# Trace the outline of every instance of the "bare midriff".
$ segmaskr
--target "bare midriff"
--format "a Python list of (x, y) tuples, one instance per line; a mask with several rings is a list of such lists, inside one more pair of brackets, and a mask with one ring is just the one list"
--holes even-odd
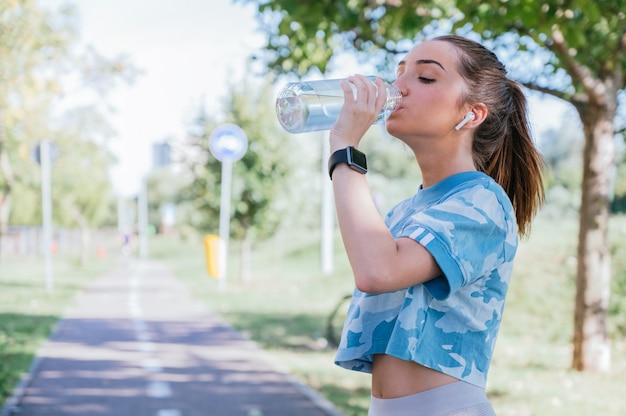
[(460, 380), (416, 363), (399, 359), (388, 355), (375, 355), (373, 360), (372, 377), (372, 395), (377, 398), (385, 399), (389, 399), (407, 396), (423, 392), (438, 387), (455, 382)]

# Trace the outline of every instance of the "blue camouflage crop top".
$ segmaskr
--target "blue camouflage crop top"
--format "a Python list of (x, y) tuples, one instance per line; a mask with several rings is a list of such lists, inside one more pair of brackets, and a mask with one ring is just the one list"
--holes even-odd
[(500, 324), (518, 242), (516, 220), (512, 205), (504, 190), (490, 177), (480, 172), (464, 172), (450, 177), (432, 186), (420, 190), (412, 197), (403, 201), (390, 210), (384, 220), (395, 238), (406, 237), (414, 239), (428, 250), (443, 271), (442, 275), (423, 284), (392, 292), (372, 295), (355, 289), (336, 356), (335, 364), (348, 369), (371, 373), (373, 354), (385, 354), (418, 363), (474, 385), (485, 388), (488, 371)]

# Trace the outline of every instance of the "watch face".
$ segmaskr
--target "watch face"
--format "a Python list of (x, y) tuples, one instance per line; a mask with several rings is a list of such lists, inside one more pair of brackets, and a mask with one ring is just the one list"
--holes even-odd
[(348, 147), (349, 151), (348, 155), (349, 159), (348, 164), (355, 168), (356, 168), (364, 173), (367, 172), (367, 165), (366, 158), (365, 154), (357, 150), (352, 147)]

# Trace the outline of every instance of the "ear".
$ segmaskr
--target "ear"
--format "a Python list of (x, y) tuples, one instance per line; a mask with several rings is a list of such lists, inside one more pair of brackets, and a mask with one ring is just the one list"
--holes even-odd
[(475, 118), (466, 124), (471, 128), (475, 128), (479, 126), (486, 118), (488, 114), (488, 110), (486, 106), (482, 103), (478, 103), (471, 106), (470, 111), (474, 112)]

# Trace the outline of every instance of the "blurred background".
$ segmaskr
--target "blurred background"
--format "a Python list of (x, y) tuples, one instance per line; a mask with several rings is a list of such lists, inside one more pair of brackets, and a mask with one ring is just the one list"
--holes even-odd
[[(274, 102), (277, 90), (290, 80), (344, 77), (355, 73), (376, 74), (392, 82), (396, 62), (414, 42), (439, 34), (454, 32), (479, 40), (497, 53), (512, 77), (525, 84), (533, 132), (546, 162), (546, 204), (535, 222), (531, 238), (523, 242), (489, 392), (501, 415), (618, 414), (626, 405), (618, 393), (626, 386), (614, 376), (625, 369), (626, 297), (626, 167), (624, 163), (626, 6), (622, 0), (581, 6), (517, 1), (450, 2), (354, 1), (296, 2), (285, 0), (184, 0), (178, 1), (0, 0), (0, 357), (0, 399), (6, 397), (71, 294), (91, 277), (131, 255), (165, 260), (217, 312), (269, 350), (285, 356), (291, 370), (349, 414), (361, 414), (367, 403), (365, 380), (324, 368), (332, 367), (332, 337), (325, 331), (333, 309), (352, 286), (342, 246), (324, 208), (329, 200), (324, 151), (325, 132), (288, 135), (276, 121)], [(250, 141), (245, 156), (233, 164), (228, 289), (217, 297), (217, 282), (206, 278), (203, 237), (219, 231), (222, 165), (209, 151), (209, 135), (226, 122), (242, 127)], [(400, 199), (411, 195), (421, 181), (411, 154), (379, 126), (373, 126), (363, 144), (372, 172), (367, 176), (382, 214)], [(49, 255), (55, 260), (55, 296), (42, 279)], [(47, 176), (41, 160), (41, 147), (49, 144), (50, 162)], [(282, 302), (284, 292), (308, 298), (308, 302)], [(262, 290), (262, 299), (249, 300), (249, 290)], [(589, 390), (600, 398), (590, 405), (585, 399)], [(249, 318), (250, 308), (267, 313)], [(32, 324), (41, 335), (32, 341)], [(601, 328), (590, 336), (587, 328)]]
[[(287, 136), (278, 128), (272, 108), (276, 89), (289, 80), (342, 77), (355, 73), (390, 75), (379, 57), (366, 58), (338, 48), (331, 61), (325, 56), (323, 72), (305, 55), (303, 69), (271, 69), (260, 53), (270, 36), (258, 20), (254, 2), (188, 1), (181, 3), (137, 1), (130, 3), (50, 0), (21, 6), (33, 16), (10, 17), (11, 2), (6, 2), (6, 26), (3, 36), (7, 49), (7, 59), (12, 54), (21, 57), (6, 73), (8, 95), (12, 96), (3, 112), (8, 119), (4, 126), (5, 165), (11, 172), (11, 192), (3, 192), (2, 225), (16, 227), (36, 224), (41, 216), (37, 207), (39, 167), (33, 162), (39, 141), (52, 140), (58, 159), (52, 181), (61, 175), (75, 179), (55, 182), (55, 203), (64, 208), (53, 210), (56, 226), (76, 226), (78, 221), (94, 226), (118, 224), (119, 232), (132, 232), (136, 208), (127, 206), (140, 194), (144, 181), (156, 181), (151, 188), (149, 224), (158, 229), (163, 221), (197, 228), (186, 209), (181, 192), (193, 180), (195, 157), (202, 157), (193, 146), (206, 146), (209, 134), (219, 123), (230, 122), (264, 124), (268, 129), (260, 140), (274, 140), (286, 149), (291, 146), (306, 154), (321, 151), (320, 135)], [(566, 164), (577, 165), (583, 141), (582, 128), (572, 105), (545, 94), (529, 93), (531, 118), (539, 144), (558, 174), (555, 193), (574, 211), (579, 199), (574, 189), (581, 180), (568, 174)], [(323, 173), (300, 160), (297, 166), (283, 167), (297, 170), (294, 182), (316, 178)], [(381, 164), (378, 169), (388, 177), (403, 176)], [(10, 32), (10, 24), (22, 24), (21, 18), (29, 22)], [(91, 191), (93, 195), (71, 195), (77, 190)], [(4, 253), (16, 245), (6, 241)], [(385, 132), (379, 130), (371, 134), (385, 137)], [(406, 168), (412, 165), (410, 158), (404, 158)], [(208, 231), (208, 222), (204, 220), (203, 231)], [(74, 218), (63, 211), (74, 211)], [(291, 204), (303, 199), (291, 198)], [(210, 182), (202, 177), (194, 180)]]

